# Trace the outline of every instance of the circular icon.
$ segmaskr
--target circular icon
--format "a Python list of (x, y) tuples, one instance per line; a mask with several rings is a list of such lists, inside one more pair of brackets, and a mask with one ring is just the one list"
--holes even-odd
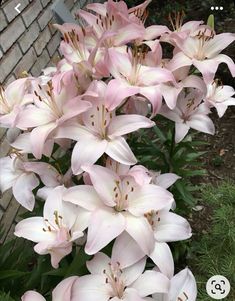
[(225, 298), (229, 293), (230, 291), (230, 284), (227, 278), (221, 275), (214, 275), (208, 280), (206, 286), (207, 294), (212, 298), (218, 300)]

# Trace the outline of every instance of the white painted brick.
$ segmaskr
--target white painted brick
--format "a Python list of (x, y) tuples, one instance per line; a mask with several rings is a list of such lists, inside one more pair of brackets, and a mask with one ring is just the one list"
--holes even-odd
[(16, 219), (15, 217), (15, 222), (17, 222), (17, 223), (22, 220), (22, 219), (21, 215), (25, 214), (27, 212), (27, 208), (26, 210), (25, 208), (21, 206), (18, 211), (17, 214)]
[(74, 4), (76, 1), (72, 0), (65, 0), (64, 2), (69, 10), (71, 10), (73, 8)]
[(41, 0), (41, 2), (43, 6), (43, 7), (47, 6), (48, 3), (53, 1), (49, 0)]
[(50, 5), (46, 10), (45, 9), (41, 15), (40, 15), (38, 19), (38, 23), (42, 31), (45, 28), (52, 18), (52, 14), (51, 7)]
[(10, 189), (6, 191), (1, 195), (0, 202), (1, 206), (5, 211), (8, 206), (12, 197), (12, 190)]
[(51, 37), (51, 35), (50, 31), (48, 27), (46, 27), (34, 44), (35, 52), (36, 50), (37, 55), (40, 55), (46, 46), (49, 41)]
[(80, 1), (80, 6), (83, 7), (89, 2), (86, 0), (80, 0), (79, 3)]
[(16, 80), (16, 77), (12, 74), (8, 75), (10, 76), (5, 80), (5, 85), (9, 85), (11, 83), (15, 80)]
[(48, 55), (47, 49), (44, 49), (44, 50), (40, 56), (38, 57), (36, 62), (30, 71), (30, 75), (31, 74), (34, 76), (39, 76), (41, 73), (43, 68), (45, 68), (47, 64), (50, 60), (49, 53)]
[(35, 1), (33, 1), (22, 14), (23, 19), (27, 27), (34, 21), (42, 10), (42, 6), (39, 0)]
[(4, 212), (3, 211), (0, 207), (0, 221), (2, 217)]
[(48, 44), (47, 47), (48, 51), (50, 56), (52, 56), (54, 53), (58, 48), (61, 41), (61, 36), (59, 32), (57, 32), (52, 38)]
[(29, 3), (29, 1), (27, 0), (22, 1), (18, 0), (10, 0), (12, 1), (7, 1), (7, 3), (3, 6), (3, 10), (9, 22), (13, 20), (15, 17), (19, 15), (19, 13), (15, 10), (15, 6), (20, 3), (19, 9), (21, 12), (26, 8)]
[(3, 229), (4, 233), (3, 237), (1, 239), (0, 243), (5, 240), (6, 237), (10, 229), (11, 228), (18, 210), (20, 206), (18, 202), (17, 203), (15, 199), (13, 199), (11, 200), (6, 212), (4, 214), (2, 219), (1, 220), (0, 224), (0, 228)]
[(0, 127), (0, 140), (2, 140), (2, 139), (6, 133), (7, 129), (2, 127)]
[(1, 9), (0, 12), (0, 33), (7, 25), (7, 23), (4, 15)]
[[(3, 157), (7, 156), (8, 151), (9, 153), (10, 147), (8, 140), (6, 138), (2, 141), (4, 142), (1, 142), (0, 149), (0, 158)], [(4, 176), (1, 172), (0, 174), (0, 177)]]
[(3, 83), (6, 78), (12, 70), (16, 65), (21, 58), (22, 56), (22, 54), (18, 45), (16, 43), (4, 56), (2, 60), (1, 58), (0, 65), (0, 83)]
[(21, 18), (19, 17), (10, 24), (4, 31), (0, 36), (0, 44), (4, 52), (6, 52), (17, 40), (22, 34), (25, 30), (25, 27)]
[(38, 25), (36, 21), (35, 22), (31, 24), (29, 28), (27, 29), (19, 40), (19, 44), (24, 54), (26, 52), (37, 38), (39, 35), (40, 30)]
[(16, 67), (14, 71), (14, 75), (15, 74), (17, 78), (20, 77), (21, 77), (23, 71), (29, 71), (31, 67), (32, 67), (35, 62), (37, 58), (36, 52), (35, 51), (33, 47), (32, 46), (26, 54), (25, 54), (20, 62)]

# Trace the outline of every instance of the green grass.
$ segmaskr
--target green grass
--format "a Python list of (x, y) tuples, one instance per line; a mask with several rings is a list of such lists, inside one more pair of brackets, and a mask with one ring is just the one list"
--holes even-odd
[[(235, 185), (230, 182), (225, 182), (214, 188), (212, 185), (205, 185), (202, 190), (202, 195), (203, 203), (211, 206), (210, 223), (208, 229), (202, 233), (196, 233), (195, 239), (190, 245), (191, 257), (189, 261), (192, 270), (197, 280), (198, 286), (198, 296), (197, 301), (209, 301), (213, 300), (206, 294), (205, 286), (208, 279), (212, 276), (218, 274), (223, 275), (229, 279), (231, 286), (230, 294), (223, 300), (230, 301), (235, 300), (235, 221)], [(197, 222), (194, 218), (194, 223)]]

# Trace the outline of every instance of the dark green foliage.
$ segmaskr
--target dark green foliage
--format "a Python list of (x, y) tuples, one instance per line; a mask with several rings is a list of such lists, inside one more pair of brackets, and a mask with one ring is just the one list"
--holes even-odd
[(86, 255), (83, 250), (76, 247), (74, 247), (72, 254), (63, 259), (60, 264), (60, 268), (54, 270), (51, 266), (49, 255), (41, 256), (35, 253), (33, 249), (34, 244), (23, 239), (16, 238), (0, 246), (0, 301), (19, 301), (24, 292), (28, 290), (36, 290), (49, 299), (51, 291), (60, 281), (67, 277), (74, 275), (83, 275), (87, 273), (86, 264), (85, 266), (86, 261), (90, 259), (91, 256)]
[(190, 256), (189, 260), (190, 266), (193, 271), (198, 283), (199, 293), (197, 301), (211, 301), (206, 292), (205, 287), (207, 280), (212, 276), (218, 274), (226, 276), (229, 280), (231, 285), (231, 291), (229, 295), (226, 299), (226, 301), (231, 301), (235, 300), (235, 238), (235, 224), (234, 220), (235, 214), (235, 184), (230, 182), (224, 182), (216, 188), (211, 185), (205, 185), (202, 191), (202, 195), (203, 203), (209, 205), (212, 210), (211, 215), (208, 219), (210, 221), (209, 226), (207, 231), (203, 233), (196, 233), (194, 240), (190, 245)]
[(0, 301), (15, 301), (15, 300), (11, 298), (9, 293), (7, 294), (3, 292), (0, 292)]

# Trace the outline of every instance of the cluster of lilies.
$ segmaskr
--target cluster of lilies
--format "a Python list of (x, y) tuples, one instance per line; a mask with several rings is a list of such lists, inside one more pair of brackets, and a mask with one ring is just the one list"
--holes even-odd
[[(62, 35), (60, 51), (63, 56), (57, 66), (44, 69), (40, 77), (29, 76), (18, 79), (4, 88), (0, 87), (0, 124), (8, 129), (7, 136), (11, 149), (9, 155), (0, 159), (1, 170), (0, 187), (2, 192), (11, 188), (15, 199), (25, 208), (32, 211), (35, 205), (35, 195), (45, 201), (43, 215), (24, 219), (16, 225), (15, 235), (35, 242), (34, 251), (41, 255), (50, 254), (52, 267), (58, 268), (60, 261), (72, 251), (73, 244), (78, 244), (93, 258), (87, 262), (88, 275), (70, 277), (62, 281), (52, 292), (52, 300), (57, 301), (119, 301), (195, 301), (197, 292), (195, 279), (188, 267), (174, 275), (174, 264), (171, 250), (167, 243), (191, 238), (191, 229), (187, 220), (173, 212), (176, 206), (173, 195), (167, 190), (179, 177), (173, 173), (161, 174), (137, 164), (137, 159), (127, 142), (128, 134), (143, 128), (149, 128), (155, 126), (154, 117), (159, 114), (175, 122), (175, 143), (182, 141), (190, 128), (213, 135), (215, 130), (209, 115), (213, 106), (221, 118), (228, 106), (235, 104), (234, 89), (221, 83), (215, 76), (219, 63), (226, 63), (233, 77), (235, 74), (235, 65), (231, 59), (220, 52), (235, 40), (235, 35), (231, 33), (216, 34), (214, 29), (200, 21), (191, 21), (183, 24), (181, 14), (175, 14), (175, 20), (171, 19), (173, 30), (161, 25), (145, 26), (149, 0), (138, 6), (129, 9), (124, 1), (109, 0), (103, 4), (97, 3), (87, 5), (86, 10), (80, 9), (77, 14), (82, 25), (71, 24), (55, 25)], [(44, 301), (44, 297), (34, 291), (28, 291), (22, 297), (22, 301)], [(71, 154), (71, 163), (63, 173), (56, 162), (67, 153)], [(171, 44), (174, 48), (172, 58), (163, 58), (162, 42)], [(107, 256), (101, 249), (113, 242), (111, 258)], [(154, 265), (153, 269), (146, 268), (146, 260)]]

